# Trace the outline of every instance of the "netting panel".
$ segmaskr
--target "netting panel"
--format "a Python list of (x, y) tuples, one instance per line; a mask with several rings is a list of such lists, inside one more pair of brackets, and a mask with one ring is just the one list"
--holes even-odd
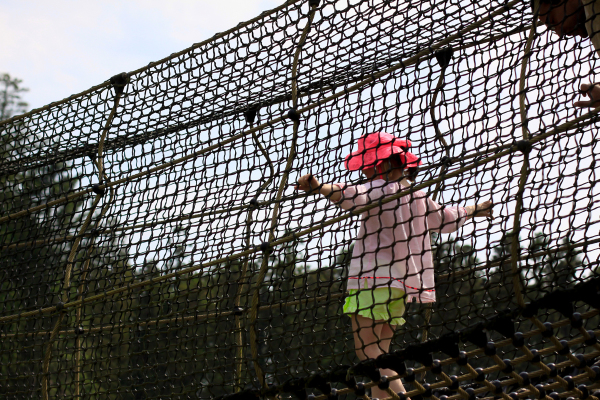
[[(393, 335), (392, 350), (411, 349), (427, 336), (433, 343), (458, 330), (465, 332), (459, 349), (474, 353), (469, 365), (485, 368), (488, 382), (503, 376), (491, 356), (484, 356), (472, 326), (496, 320), (501, 310), (515, 306), (516, 291), (528, 302), (590, 280), (596, 270), (597, 244), (596, 129), (582, 125), (533, 143), (524, 191), (518, 191), (525, 156), (512, 145), (522, 137), (519, 79), (532, 15), (527, 3), (325, 1), (317, 6), (305, 43), (298, 44), (310, 14), (306, 3), (295, 2), (191, 49), (56, 104), (1, 124), (0, 326), (0, 393), (8, 398), (51, 397), (78, 398), (206, 398), (237, 393), (269, 393), (269, 384), (285, 395), (282, 384), (316, 374), (340, 389), (345, 386), (326, 374), (356, 365), (370, 373), (371, 364), (357, 364), (349, 318), (342, 313), (350, 251), (361, 222), (325, 199), (301, 194), (289, 187), (277, 198), (279, 186), (311, 171), (323, 182), (360, 182), (361, 176), (344, 170), (343, 161), (363, 135), (382, 130), (410, 140), (424, 163), (415, 184), (444, 205), (466, 205), (493, 198), (497, 217), (494, 221), (476, 220), (451, 235), (433, 235), (437, 297), (430, 316), (423, 304), (407, 303), (406, 324)], [(546, 30), (538, 27), (526, 74), (527, 127), (533, 139), (575, 118), (571, 105), (582, 76), (597, 68), (590, 42), (554, 41)], [(546, 349), (544, 363), (574, 362), (566, 354), (554, 354), (555, 338), (576, 341), (569, 350), (597, 357), (595, 345), (581, 345), (587, 333), (562, 327), (553, 337), (528, 341), (528, 348)], [(437, 374), (428, 371), (424, 379), (449, 396), (466, 396)], [(585, 329), (597, 328), (596, 308), (578, 297), (575, 310), (585, 316)], [(559, 307), (536, 310), (538, 320), (565, 326)], [(534, 321), (515, 314), (510, 319), (520, 331), (542, 330)], [(497, 346), (500, 357), (517, 361), (524, 349)], [(450, 65), (443, 69), (433, 51), (452, 46)], [(285, 116), (295, 100), (304, 111), (298, 125)], [(431, 369), (422, 358), (403, 355), (411, 368)], [(512, 234), (519, 195), (521, 223), (518, 239)], [(511, 335), (489, 328), (488, 339), (498, 343)], [(476, 395), (485, 396), (490, 387), (475, 379)], [(460, 375), (460, 366), (445, 360), (446, 373)], [(282, 243), (261, 249), (271, 234)], [(426, 393), (420, 382), (412, 388), (414, 397)], [(514, 262), (512, 243), (517, 239), (519, 260)], [(293, 58), (299, 50), (297, 74), (293, 74)], [(299, 88), (296, 100), (290, 90), (294, 80)], [(259, 279), (263, 265), (269, 266), (264, 279)], [(433, 181), (444, 175), (439, 191)], [(514, 267), (521, 286), (515, 289)], [(436, 349), (431, 356), (448, 358)], [(517, 387), (528, 387), (515, 377)]]

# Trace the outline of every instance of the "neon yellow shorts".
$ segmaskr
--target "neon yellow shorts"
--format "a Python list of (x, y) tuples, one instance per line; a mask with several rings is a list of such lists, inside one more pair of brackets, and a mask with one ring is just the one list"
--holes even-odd
[(349, 289), (343, 308), (344, 314), (357, 314), (375, 320), (383, 320), (392, 325), (403, 325), (406, 321), (401, 317), (405, 314), (406, 295), (403, 290), (396, 288), (377, 288), (375, 289)]

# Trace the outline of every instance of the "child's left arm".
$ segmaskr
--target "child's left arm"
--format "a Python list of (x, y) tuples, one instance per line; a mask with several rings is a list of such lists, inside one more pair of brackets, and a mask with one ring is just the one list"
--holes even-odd
[(493, 205), (492, 201), (488, 201), (475, 205), (464, 207), (444, 207), (431, 199), (427, 198), (426, 214), (430, 231), (442, 233), (450, 233), (455, 231), (461, 227), (466, 220), (475, 217), (489, 217), (493, 218)]
[(493, 201), (489, 200), (482, 203), (476, 205), (466, 206), (467, 214), (466, 220), (472, 218), (489, 217), (494, 220), (493, 211)]

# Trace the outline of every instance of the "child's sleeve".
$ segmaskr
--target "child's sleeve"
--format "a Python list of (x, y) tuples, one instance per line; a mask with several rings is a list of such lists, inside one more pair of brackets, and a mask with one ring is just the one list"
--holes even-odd
[(383, 196), (383, 191), (379, 188), (372, 188), (368, 189), (363, 185), (355, 185), (335, 184), (342, 192), (340, 200), (334, 203), (343, 209), (348, 210), (366, 205), (377, 200)]
[(465, 208), (461, 206), (443, 206), (426, 196), (425, 201), (426, 206), (425, 217), (426, 215), (429, 230), (440, 233), (450, 233), (456, 231), (466, 222), (467, 212)]

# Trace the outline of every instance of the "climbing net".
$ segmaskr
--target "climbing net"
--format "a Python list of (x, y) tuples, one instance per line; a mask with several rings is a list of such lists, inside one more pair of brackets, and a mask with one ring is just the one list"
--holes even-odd
[[(348, 395), (369, 399), (369, 389), (377, 386), (392, 398), (593, 398), (600, 378), (598, 332), (598, 215), (596, 111), (576, 113), (572, 105), (581, 81), (598, 66), (590, 41), (558, 40), (545, 28), (536, 26), (528, 2), (402, 1), (291, 1), (204, 42), (58, 102), (0, 123), (0, 394), (5, 398), (223, 398), (290, 397), (325, 399)], [(390, 352), (360, 362), (355, 355), (350, 318), (342, 313), (351, 248), (364, 213), (419, 190), (447, 206), (495, 201), (495, 220), (473, 220), (451, 235), (432, 235), (437, 295), (434, 304), (406, 303), (405, 324), (394, 332)], [(302, 174), (312, 173), (323, 182), (358, 183), (362, 177), (343, 168), (343, 161), (360, 136), (381, 130), (409, 140), (424, 163), (413, 185), (376, 203), (344, 211), (322, 198), (290, 188)], [(391, 391), (390, 383), (401, 378), (408, 392)], [(397, 374), (382, 377), (381, 368), (391, 369)]]

